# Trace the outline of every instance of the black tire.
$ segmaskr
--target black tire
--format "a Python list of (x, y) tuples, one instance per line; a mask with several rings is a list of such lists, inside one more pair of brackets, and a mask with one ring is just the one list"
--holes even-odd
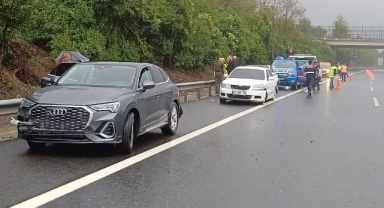
[(221, 99), (220, 97), (220, 103), (222, 104), (226, 104), (226, 99)]
[(46, 143), (38, 143), (29, 141), (27, 142), (30, 149), (34, 151), (43, 151), (41, 150), (45, 149), (46, 145)]
[(178, 128), (180, 115), (179, 114), (179, 109), (176, 103), (174, 101), (171, 105), (170, 110), (168, 113), (168, 123), (166, 126), (162, 127), (161, 128), (162, 133), (165, 135), (171, 136), (176, 134)]
[(298, 88), (302, 89), (301, 88), (303, 87), (301, 82), (300, 84), (299, 82)]
[(279, 90), (278, 84), (277, 86), (276, 84), (275, 89), (276, 94), (278, 94)]
[(131, 112), (129, 113), (124, 126), (122, 137), (122, 142), (117, 145), (117, 149), (119, 153), (124, 154), (131, 154), (133, 149), (133, 143), (135, 139), (136, 135), (135, 134), (135, 118), (134, 113)]
[(292, 86), (293, 91), (294, 90), (297, 90), (298, 88), (297, 82), (296, 84)]
[(264, 101), (263, 101), (258, 104), (263, 105), (264, 105), (267, 100), (268, 96), (268, 95), (267, 91), (265, 95)]

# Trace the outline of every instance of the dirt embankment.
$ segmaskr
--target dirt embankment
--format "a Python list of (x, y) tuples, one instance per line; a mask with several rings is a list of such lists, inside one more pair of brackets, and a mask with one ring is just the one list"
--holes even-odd
[[(18, 98), (20, 98), (33, 91), (39, 88), (40, 79), (50, 72), (50, 71), (54, 65), (54, 57), (48, 52), (34, 45), (23, 43), (11, 43), (9, 47), (11, 54), (6, 60), (5, 64), (2, 68), (0, 76), (0, 100)], [(213, 74), (212, 69), (195, 70), (165, 69), (175, 83), (187, 82), (191, 82), (207, 80), (213, 80)]]

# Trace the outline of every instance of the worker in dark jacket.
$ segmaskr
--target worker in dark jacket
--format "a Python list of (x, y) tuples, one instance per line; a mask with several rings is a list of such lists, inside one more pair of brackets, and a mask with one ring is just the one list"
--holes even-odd
[(226, 69), (228, 73), (228, 75), (238, 66), (237, 61), (234, 57), (233, 55), (229, 55), (227, 58), (227, 60), (228, 64)]
[(318, 90), (320, 90), (320, 80), (321, 82), (320, 72), (321, 68), (320, 70), (320, 64), (319, 62), (315, 62), (314, 64), (315, 68), (315, 77), (313, 90), (315, 90), (317, 86)]
[(306, 78), (306, 82), (308, 91), (308, 95), (311, 95), (312, 93), (312, 89), (314, 84), (315, 78), (316, 68), (313, 64), (312, 66), (312, 60), (309, 60), (308, 65), (309, 63), (309, 65), (305, 67), (304, 71)]

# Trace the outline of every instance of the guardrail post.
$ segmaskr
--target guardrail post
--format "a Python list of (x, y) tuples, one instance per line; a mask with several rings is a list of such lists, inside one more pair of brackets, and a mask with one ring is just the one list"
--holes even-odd
[(202, 88), (198, 88), (197, 91), (197, 98), (200, 99), (201, 99), (201, 90), (200, 89)]
[(212, 94), (212, 86), (211, 85), (208, 89), (209, 91), (209, 95), (211, 98)]
[(183, 94), (184, 92), (184, 102), (187, 102), (188, 90), (184, 90)]

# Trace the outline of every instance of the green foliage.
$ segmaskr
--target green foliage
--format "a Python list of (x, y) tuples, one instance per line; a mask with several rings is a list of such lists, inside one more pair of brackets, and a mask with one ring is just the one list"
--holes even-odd
[(6, 46), (9, 40), (13, 38), (15, 33), (18, 29), (24, 27), (27, 22), (30, 16), (32, 10), (31, 6), (33, 2), (32, 0), (1, 0), (0, 3), (0, 72), (1, 70), (1, 65), (3, 61), (3, 58), (6, 52)]
[(349, 26), (347, 21), (341, 16), (343, 15), (338, 14), (337, 19), (334, 21), (333, 26), (334, 26), (333, 35), (334, 38), (348, 38), (349, 36), (348, 26)]
[[(150, 62), (165, 66), (181, 68), (201, 68), (213, 65), (218, 57), (225, 57), (229, 54), (235, 54), (241, 64), (269, 64), (277, 55), (284, 55), (288, 45), (294, 47), (296, 53), (312, 53), (325, 61), (334, 61), (334, 52), (327, 46), (320, 42), (313, 41), (312, 36), (317, 38), (325, 36), (324, 30), (312, 26), (310, 21), (302, 17), (304, 10), (297, 0), (280, 0), (275, 5), (268, 1), (241, 0), (235, 1), (221, 0), (72, 0), (5, 0), (1, 2), (11, 2), (20, 4), (16, 13), (8, 9), (0, 11), (0, 22), (10, 23), (13, 31), (18, 31), (22, 40), (29, 42), (46, 42), (54, 57), (63, 50), (78, 50), (92, 60), (141, 61)], [(8, 3), (0, 3), (0, 7)], [(0, 29), (5, 27), (1, 24)]]

